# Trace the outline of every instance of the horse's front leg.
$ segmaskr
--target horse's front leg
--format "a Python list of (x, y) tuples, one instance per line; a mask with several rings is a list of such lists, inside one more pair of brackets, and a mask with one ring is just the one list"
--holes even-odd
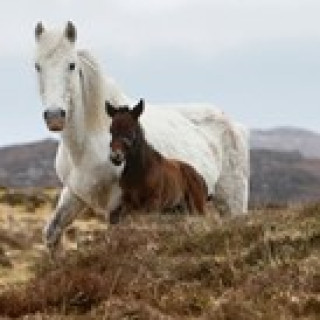
[(70, 224), (79, 213), (83, 211), (86, 207), (83, 201), (78, 198), (72, 193), (70, 191), (68, 187), (64, 187), (60, 195), (58, 203), (53, 214), (49, 220), (44, 230), (44, 234), (46, 245), (50, 252), (53, 253), (60, 241), (62, 233), (66, 227)]

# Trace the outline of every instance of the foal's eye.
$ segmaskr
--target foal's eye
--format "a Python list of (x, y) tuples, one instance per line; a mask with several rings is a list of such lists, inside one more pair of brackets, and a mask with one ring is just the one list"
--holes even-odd
[(69, 66), (69, 70), (71, 71), (75, 70), (76, 65), (74, 64), (76, 63), (70, 63)]
[(37, 72), (40, 72), (41, 70), (41, 68), (39, 64), (37, 63), (35, 63), (35, 68)]

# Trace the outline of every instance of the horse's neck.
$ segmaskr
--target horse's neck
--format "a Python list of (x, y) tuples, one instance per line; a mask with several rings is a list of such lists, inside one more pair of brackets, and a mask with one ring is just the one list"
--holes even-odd
[(97, 87), (92, 87), (93, 84), (88, 82), (81, 75), (80, 80), (80, 85), (76, 88), (71, 89), (70, 94), (70, 107), (69, 114), (67, 117), (67, 122), (62, 137), (64, 144), (68, 150), (72, 160), (76, 165), (80, 162), (86, 150), (86, 143), (88, 143), (90, 136), (103, 137), (106, 131), (109, 121), (104, 112), (104, 101), (102, 92), (100, 92), (101, 88)]
[(158, 153), (144, 140), (134, 152), (128, 154), (125, 167), (121, 178), (124, 183), (131, 186), (138, 185), (142, 183), (146, 180), (154, 162), (158, 160)]
[(85, 119), (84, 108), (81, 93), (75, 92), (71, 92), (70, 99), (70, 113), (67, 117), (65, 128), (62, 133), (62, 139), (64, 146), (68, 149), (70, 157), (75, 164), (79, 162), (83, 154), (85, 139)]
[(126, 185), (128, 185), (132, 186), (138, 184), (139, 184), (143, 181), (144, 181), (148, 173), (148, 169), (147, 160), (145, 157), (145, 150), (141, 149), (140, 148), (139, 152), (135, 152), (127, 156), (126, 163), (121, 179)]
[(67, 119), (66, 127), (62, 137), (64, 144), (67, 148), (74, 163), (76, 164), (80, 162), (86, 150), (86, 145), (92, 136), (99, 137), (104, 137), (107, 131), (110, 120), (105, 114), (104, 105), (105, 96), (104, 93), (104, 84), (103, 79), (98, 69), (93, 68), (84, 58), (79, 57), (81, 72), (79, 79), (79, 85), (70, 88), (70, 113)]
[(63, 134), (64, 145), (69, 149), (70, 156), (75, 163), (80, 161), (86, 149), (86, 142), (90, 136), (107, 136), (109, 133), (109, 127), (111, 119), (105, 114), (105, 99), (117, 105), (127, 104), (129, 100), (120, 90), (112, 79), (107, 77), (103, 79), (99, 67), (91, 57), (84, 52), (79, 52), (79, 60), (81, 67), (80, 85), (76, 88), (72, 89), (70, 93), (71, 99), (71, 114)]

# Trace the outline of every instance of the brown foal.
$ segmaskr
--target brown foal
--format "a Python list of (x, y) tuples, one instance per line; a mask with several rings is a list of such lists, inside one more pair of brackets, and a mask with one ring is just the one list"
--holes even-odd
[(106, 112), (112, 119), (110, 131), (112, 138), (110, 145), (111, 150), (110, 154), (110, 158), (113, 164), (117, 166), (124, 165), (123, 171), (120, 178), (120, 186), (123, 192), (123, 197), (122, 202), (124, 213), (130, 212), (132, 210), (138, 210), (157, 211), (162, 212), (179, 208), (187, 209), (188, 212), (195, 213), (204, 214), (204, 209), (207, 196), (207, 188), (204, 179), (197, 173), (195, 169), (185, 162), (166, 158), (151, 146), (145, 139), (144, 131), (139, 122), (139, 118), (144, 110), (144, 101), (140, 100), (138, 104), (131, 109), (126, 106), (115, 107), (106, 101)]

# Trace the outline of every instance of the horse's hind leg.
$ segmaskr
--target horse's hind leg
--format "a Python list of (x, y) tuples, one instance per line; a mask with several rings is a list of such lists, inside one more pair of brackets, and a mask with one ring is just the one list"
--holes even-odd
[(78, 198), (66, 187), (62, 191), (57, 205), (53, 214), (49, 220), (44, 230), (44, 235), (46, 244), (51, 253), (52, 253), (59, 243), (62, 233), (67, 226), (73, 221), (76, 215), (77, 215), (86, 208), (85, 204)]
[(235, 172), (231, 172), (230, 175), (225, 175), (220, 178), (217, 184), (216, 189), (216, 194), (214, 197), (213, 201), (222, 215), (227, 215), (229, 214), (234, 215), (238, 215), (247, 213), (249, 188), (248, 178), (240, 173)]
[(249, 186), (250, 164), (250, 155), (248, 147), (249, 141), (248, 133), (243, 128), (236, 126), (232, 127), (229, 127), (222, 138), (224, 142), (224, 149), (221, 174), (216, 185), (216, 192), (215, 197), (220, 205), (220, 211), (224, 214), (239, 215), (247, 213), (248, 208)]

